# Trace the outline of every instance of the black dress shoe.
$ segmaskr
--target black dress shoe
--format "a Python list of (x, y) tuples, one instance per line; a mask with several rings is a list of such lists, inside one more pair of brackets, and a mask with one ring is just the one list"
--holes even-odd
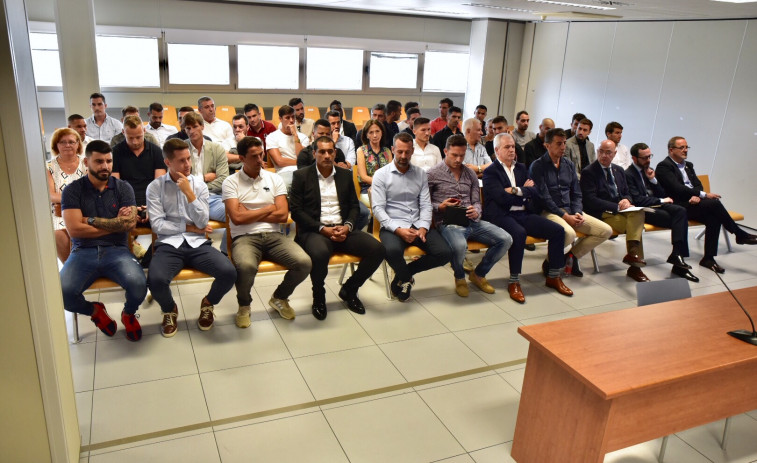
[(740, 245), (742, 244), (753, 245), (757, 245), (757, 235), (750, 234), (746, 234), (738, 237), (736, 237), (736, 243)]
[(315, 318), (319, 320), (324, 320), (327, 316), (327, 308), (325, 300), (317, 300), (319, 301), (314, 300), (312, 307), (312, 312)]
[(699, 264), (701, 266), (709, 269), (717, 273), (723, 274), (726, 270), (720, 266), (716, 263), (714, 259), (702, 259)]
[(535, 251), (536, 247), (535, 244), (526, 244), (525, 246), (525, 250), (530, 251)]
[(692, 274), (688, 269), (674, 265), (671, 270), (671, 274), (672, 273), (678, 276), (686, 279), (693, 282), (700, 282), (699, 278)]
[[(572, 258), (573, 264), (572, 262), (572, 266), (570, 270), (571, 275), (575, 276), (576, 277), (582, 277), (585, 275), (584, 274), (581, 270), (579, 264), (579, 259), (575, 257), (572, 253), (568, 253)], [(566, 262), (568, 258), (566, 254)]]
[(357, 296), (357, 293), (351, 293), (347, 291), (343, 286), (339, 291), (338, 295), (342, 300), (346, 302), (348, 309), (353, 312), (359, 314), (365, 314), (365, 308), (363, 304)]
[(542, 264), (542, 272), (544, 277), (548, 277), (549, 269), (549, 263), (547, 259), (545, 259)]
[(692, 269), (692, 267), (685, 262), (683, 257), (679, 255), (672, 255), (668, 257), (667, 262), (675, 266), (676, 267), (684, 269)]

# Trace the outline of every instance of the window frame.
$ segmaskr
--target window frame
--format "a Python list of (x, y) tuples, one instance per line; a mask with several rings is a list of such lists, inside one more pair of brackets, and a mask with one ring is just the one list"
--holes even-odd
[[(371, 50), (366, 52), (366, 62), (364, 71), (365, 89), (372, 90), (384, 91), (388, 93), (393, 93), (407, 91), (415, 92), (419, 91), (421, 85), (422, 69), (423, 69), (422, 62), (425, 63), (422, 58), (426, 53), (401, 52)], [(401, 54), (414, 55), (418, 58), (417, 62), (416, 77), (416, 86), (412, 87), (396, 88), (390, 87), (370, 86), (371, 53)], [(419, 70), (421, 71), (419, 76)]]
[(98, 36), (117, 37), (142, 38), (148, 38), (155, 39), (158, 50), (158, 71), (159, 85), (156, 87), (143, 87), (121, 86), (106, 86), (100, 83), (100, 88), (102, 92), (106, 91), (111, 92), (138, 93), (157, 92), (155, 91), (164, 92), (165, 90), (165, 83), (163, 73), (162, 71), (164, 56), (162, 52), (163, 47), (162, 42), (162, 37), (151, 35), (131, 35), (112, 33), (96, 33), (96, 39)]

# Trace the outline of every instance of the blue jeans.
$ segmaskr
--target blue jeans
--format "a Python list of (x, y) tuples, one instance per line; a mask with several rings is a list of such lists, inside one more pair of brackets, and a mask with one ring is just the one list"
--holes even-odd
[[(209, 194), (209, 219), (212, 220), (222, 222), (226, 221), (225, 204), (222, 199), (222, 195), (216, 194)], [(223, 233), (220, 248), (221, 252), (225, 254), (227, 253), (227, 240), (226, 233)]]
[(84, 298), (83, 293), (98, 277), (103, 277), (113, 280), (125, 290), (126, 300), (124, 306), (124, 311), (129, 314), (134, 314), (146, 296), (147, 287), (144, 271), (131, 252), (124, 246), (99, 246), (97, 247), (78, 247), (73, 250), (60, 272), (61, 285), (65, 310), (89, 316), (93, 313), (93, 305)]
[(463, 267), (463, 262), (467, 248), (467, 239), (486, 244), (488, 248), (482, 260), (474, 271), (479, 277), (485, 277), (496, 262), (504, 256), (512, 244), (512, 237), (504, 230), (486, 221), (481, 220), (477, 222), (471, 221), (469, 227), (464, 227), (457, 225), (439, 225), (440, 233), (448, 243), (452, 251), (451, 265), (456, 279), (465, 279), (465, 273)]

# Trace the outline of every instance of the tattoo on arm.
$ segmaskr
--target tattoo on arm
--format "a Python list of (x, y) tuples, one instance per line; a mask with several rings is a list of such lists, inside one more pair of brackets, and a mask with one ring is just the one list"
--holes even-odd
[(131, 230), (134, 226), (136, 222), (136, 207), (132, 207), (129, 215), (123, 216), (118, 216), (114, 218), (106, 219), (107, 218), (96, 217), (94, 220), (93, 227), (113, 233), (125, 232)]

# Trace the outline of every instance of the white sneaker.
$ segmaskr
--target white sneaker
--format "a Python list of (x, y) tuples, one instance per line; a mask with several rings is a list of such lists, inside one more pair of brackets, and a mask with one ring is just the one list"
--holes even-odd
[(235, 320), (236, 326), (240, 328), (247, 328), (251, 325), (251, 321), (250, 317), (251, 311), (250, 306), (239, 306), (238, 312), (237, 312)]

